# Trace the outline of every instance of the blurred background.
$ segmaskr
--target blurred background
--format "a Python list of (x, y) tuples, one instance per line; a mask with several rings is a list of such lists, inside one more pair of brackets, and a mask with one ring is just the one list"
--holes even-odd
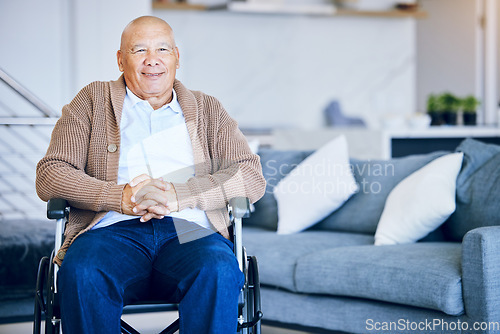
[(429, 95), (450, 92), (459, 97), (472, 95), (481, 101), (477, 111), (477, 126), (464, 128), (460, 119), (454, 129), (454, 137), (479, 136), (498, 137), (500, 83), (498, 20), (500, 16), (500, 5), (497, 0), (427, 0), (400, 2), (388, 0), (329, 1), (307, 0), (251, 0), (245, 1), (201, 0), (184, 2), (141, 0), (0, 0), (0, 7), (0, 195), (0, 219), (43, 218), (46, 205), (35, 196), (34, 171), (37, 162), (45, 153), (53, 126), (63, 105), (67, 104), (83, 86), (95, 80), (116, 80), (120, 74), (115, 61), (121, 32), (129, 21), (141, 15), (156, 15), (166, 20), (173, 27), (180, 52), (181, 67), (177, 76), (188, 88), (202, 91), (217, 97), (251, 140), (258, 145), (286, 148), (316, 148), (335, 133), (346, 131), (353, 156), (363, 158), (387, 158), (393, 156), (389, 136), (440, 136), (450, 128), (445, 126), (430, 128), (426, 114)]

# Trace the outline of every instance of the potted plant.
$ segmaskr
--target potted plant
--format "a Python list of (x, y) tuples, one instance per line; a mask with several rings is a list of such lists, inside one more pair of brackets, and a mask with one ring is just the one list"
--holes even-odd
[(472, 95), (469, 95), (462, 100), (463, 118), (464, 125), (476, 125), (477, 121), (477, 109), (481, 102)]
[(457, 113), (460, 108), (461, 100), (454, 95), (448, 92), (442, 94), (438, 97), (439, 109), (440, 107), (443, 114), (444, 122), (449, 125), (457, 125)]
[(438, 97), (434, 94), (430, 94), (428, 97), (427, 102), (427, 113), (431, 118), (431, 126), (440, 125), (444, 123), (439, 105)]

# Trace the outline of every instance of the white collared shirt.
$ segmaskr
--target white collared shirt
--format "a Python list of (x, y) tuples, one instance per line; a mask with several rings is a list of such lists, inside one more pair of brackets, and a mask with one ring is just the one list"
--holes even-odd
[[(131, 92), (127, 86), (120, 125), (121, 137), (118, 178), (118, 184), (128, 183), (138, 175), (146, 174), (154, 178), (162, 177), (166, 181), (183, 183), (194, 176), (194, 160), (191, 142), (181, 107), (177, 99), (177, 95), (174, 89), (171, 102), (156, 110), (155, 111), (147, 101), (141, 99)], [(204, 211), (196, 208), (188, 209), (168, 215), (194, 222), (206, 228), (212, 229)], [(139, 217), (119, 213), (111, 210), (93, 228), (105, 227), (120, 221), (133, 219)]]

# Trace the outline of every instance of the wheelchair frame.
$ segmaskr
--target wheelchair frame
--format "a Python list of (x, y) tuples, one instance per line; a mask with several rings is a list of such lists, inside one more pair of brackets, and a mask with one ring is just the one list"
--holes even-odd
[[(47, 205), (47, 218), (56, 219), (55, 246), (50, 257), (43, 257), (40, 261), (37, 276), (34, 311), (33, 334), (42, 334), (42, 320), (45, 320), (45, 334), (59, 334), (61, 330), (60, 309), (57, 287), (57, 274), (59, 266), (53, 262), (54, 257), (62, 244), (64, 236), (64, 229), (69, 213), (69, 207), (67, 201), (63, 199), (50, 199)], [(238, 334), (261, 334), (261, 321), (263, 314), (261, 310), (260, 291), (260, 285), (257, 260), (255, 256), (248, 256), (242, 244), (242, 218), (250, 217), (250, 204), (247, 198), (240, 197), (229, 200), (228, 208), (232, 224), (234, 251), (240, 270), (245, 274), (245, 282), (239, 296), (238, 305)], [(160, 334), (172, 334), (179, 330), (179, 318), (160, 332)], [(121, 334), (140, 334), (134, 328), (121, 319)], [(160, 301), (155, 301), (154, 304), (170, 304)]]

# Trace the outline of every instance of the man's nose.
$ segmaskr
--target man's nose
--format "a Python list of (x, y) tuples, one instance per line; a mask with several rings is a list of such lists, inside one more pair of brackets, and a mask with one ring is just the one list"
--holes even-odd
[(157, 54), (153, 51), (148, 51), (146, 55), (145, 61), (145, 65), (148, 66), (154, 66), (159, 64), (159, 59)]

